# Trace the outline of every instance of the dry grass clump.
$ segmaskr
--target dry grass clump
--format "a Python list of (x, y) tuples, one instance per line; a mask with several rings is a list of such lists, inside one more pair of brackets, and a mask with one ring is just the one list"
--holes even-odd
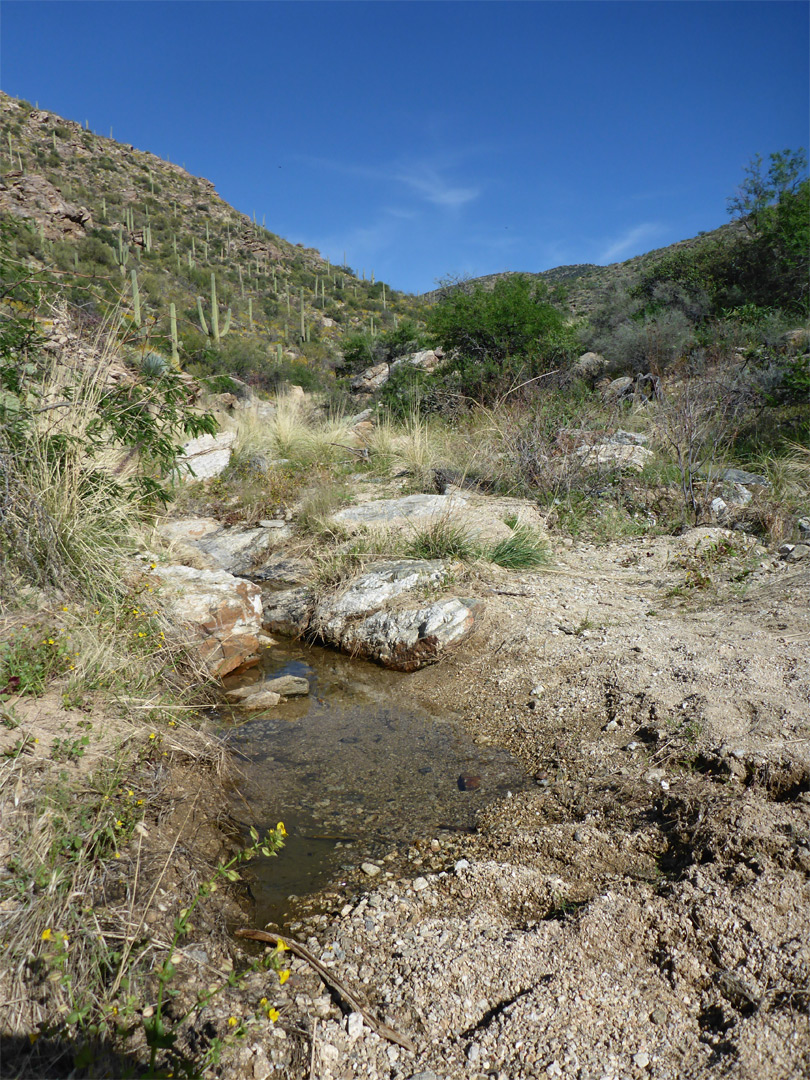
[(132, 492), (124, 484), (134, 461), (112, 447), (103, 453), (90, 451), (99, 403), (106, 387), (105, 370), (115, 359), (111, 346), (96, 364), (69, 368), (52, 361), (40, 385), (40, 398), (34, 416), (34, 426), (21, 442), (10, 428), (0, 435), (0, 473), (3, 483), (0, 512), (0, 545), (6, 572), (0, 575), (0, 587), (9, 590), (12, 575), (86, 595), (106, 596), (118, 587), (116, 563), (129, 543), (138, 508)]
[(240, 416), (234, 453), (239, 461), (261, 457), (307, 468), (317, 464), (335, 463), (347, 458), (345, 446), (354, 445), (350, 423), (339, 411), (317, 416), (308, 400), (297, 395), (290, 394), (277, 397), (273, 416), (268, 420), (250, 412)]

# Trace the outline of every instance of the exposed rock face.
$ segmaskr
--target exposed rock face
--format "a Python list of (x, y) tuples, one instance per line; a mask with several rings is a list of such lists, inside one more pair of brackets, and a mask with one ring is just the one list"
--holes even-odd
[(290, 528), (282, 522), (268, 522), (268, 526), (248, 529), (228, 529), (213, 518), (195, 518), (168, 521), (157, 527), (158, 534), (173, 544), (175, 553), (182, 561), (201, 569), (222, 569), (232, 574), (249, 576), (267, 560), (269, 554), (289, 538)]
[(409, 355), (398, 358), (391, 363), (381, 362), (366, 369), (352, 380), (350, 386), (352, 392), (359, 394), (372, 394), (382, 387), (389, 380), (391, 372), (402, 366), (410, 366), (426, 372), (433, 372), (443, 360), (445, 355), (442, 349), (433, 350), (422, 350)]
[(395, 670), (412, 671), (436, 660), (449, 648), (463, 640), (474, 626), (473, 608), (455, 597), (405, 606), (407, 595), (417, 590), (439, 587), (447, 579), (448, 569), (442, 562), (398, 560), (381, 564), (351, 581), (341, 592), (316, 604), (309, 589), (304, 588), (273, 594), (265, 601), (264, 624), (266, 628), (296, 635), (308, 633), (329, 645), (348, 653), (372, 660)]
[(442, 653), (465, 638), (473, 628), (474, 616), (472, 609), (456, 598), (447, 598), (424, 607), (391, 612), (379, 611), (358, 623), (350, 624), (340, 638), (340, 648), (347, 653), (376, 661), (386, 667), (402, 671), (413, 671), (438, 659)]
[(193, 471), (193, 475), (186, 473), (181, 474), (181, 479), (204, 479), (220, 475), (229, 463), (233, 444), (236, 438), (236, 433), (232, 431), (221, 431), (214, 435), (204, 434), (183, 445), (183, 456), (180, 460), (181, 464), (189, 464)]
[(177, 622), (185, 624), (197, 646), (197, 653), (212, 675), (220, 677), (258, 662), (261, 646), (266, 639), (261, 627), (262, 606), (260, 587), (222, 571), (200, 570), (184, 566), (160, 567), (154, 575), (162, 585), (162, 597), (169, 612)]
[(293, 637), (299, 637), (307, 631), (315, 606), (312, 591), (306, 587), (300, 587), (272, 593), (264, 597), (263, 616), (263, 625), (270, 631)]
[(406, 356), (401, 357), (391, 363), (390, 367), (391, 371), (395, 370), (401, 366), (410, 366), (424, 371), (429, 373), (434, 371), (442, 361), (445, 355), (443, 349), (439, 348), (434, 350), (422, 350)]
[(12, 173), (0, 180), (0, 211), (22, 219), (32, 219), (41, 225), (46, 239), (83, 239), (88, 228), (92, 227), (92, 216), (87, 208), (67, 202), (56, 187), (41, 175), (16, 174)]

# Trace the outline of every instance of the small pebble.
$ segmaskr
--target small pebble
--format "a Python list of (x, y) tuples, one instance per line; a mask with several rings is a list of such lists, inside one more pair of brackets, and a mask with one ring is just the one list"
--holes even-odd
[(381, 868), (378, 866), (369, 862), (365, 862), (361, 864), (361, 868), (364, 873), (372, 877), (377, 875), (381, 872)]
[(649, 1055), (643, 1051), (636, 1054), (633, 1059), (636, 1066), (641, 1069), (646, 1069), (650, 1063)]

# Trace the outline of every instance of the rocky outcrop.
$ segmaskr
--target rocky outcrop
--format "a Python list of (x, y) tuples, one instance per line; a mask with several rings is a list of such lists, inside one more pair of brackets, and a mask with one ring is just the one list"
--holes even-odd
[(223, 571), (200, 570), (185, 566), (174, 565), (160, 568), (154, 572), (165, 609), (172, 619), (186, 628), (197, 655), (212, 675), (219, 677), (244, 669), (258, 662), (261, 650), (268, 640), (261, 627), (262, 609), (260, 587)]
[(394, 560), (382, 563), (351, 581), (335, 595), (317, 602), (310, 589), (301, 588), (273, 594), (264, 601), (264, 625), (266, 629), (298, 636), (305, 634), (352, 655), (372, 660), (395, 670), (412, 671), (435, 661), (470, 633), (475, 619), (472, 605), (451, 596), (432, 601), (408, 602), (410, 595), (434, 591), (447, 580), (448, 568), (439, 561)]
[(582, 460), (583, 465), (600, 469), (610, 469), (629, 470), (641, 472), (647, 463), (653, 460), (654, 456), (653, 452), (642, 446), (629, 444), (602, 443), (591, 446), (582, 446), (576, 452)]
[(381, 388), (388, 380), (390, 376), (390, 370), (387, 361), (368, 368), (351, 380), (350, 388), (353, 393), (362, 394), (370, 394)]
[(429, 373), (434, 371), (444, 359), (445, 354), (441, 348), (433, 350), (422, 350), (399, 358), (390, 363), (386, 362), (381, 362), (366, 369), (354, 378), (350, 384), (351, 392), (358, 394), (372, 394), (381, 388), (388, 380), (392, 372), (403, 366), (409, 366)]
[(65, 200), (58, 189), (43, 176), (7, 172), (0, 182), (0, 213), (7, 213), (17, 218), (33, 220), (40, 227), (47, 240), (82, 239), (93, 223), (90, 211), (85, 207), (76, 205)]

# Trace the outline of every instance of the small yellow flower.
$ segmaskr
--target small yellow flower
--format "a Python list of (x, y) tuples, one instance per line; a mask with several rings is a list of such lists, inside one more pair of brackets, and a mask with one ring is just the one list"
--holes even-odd
[(274, 1008), (269, 1008), (266, 1012), (267, 1017), (271, 1022), (275, 1023), (279, 1018), (280, 1014), (278, 1010)]
[(154, 740), (157, 738), (157, 734), (155, 733), (150, 733), (149, 738), (150, 740)]
[(283, 837), (287, 836), (288, 834), (283, 822), (278, 822), (276, 827), (276, 831)]
[(281, 939), (279, 939), (276, 948), (276, 952), (282, 952), (288, 950), (289, 946)]
[(155, 563), (151, 563), (150, 565), (150, 569), (154, 570), (156, 568), (156, 564)]
[(138, 638), (142, 638), (146, 636), (144, 632), (138, 632)]
[(238, 1022), (237, 1017), (231, 1016), (228, 1020), (228, 1026), (233, 1027), (237, 1026)]
[(290, 973), (289, 969), (285, 969), (279, 972), (279, 981), (282, 986), (290, 978)]
[(62, 611), (65, 612), (66, 612), (69, 610), (68, 607), (62, 607)]
[(117, 820), (116, 823), (116, 827), (119, 828), (123, 827), (123, 821), (121, 820)]
[(126, 793), (126, 797), (130, 798), (133, 797), (134, 793), (132, 789), (129, 789)]
[(119, 852), (117, 850), (114, 854), (115, 859), (116, 858), (120, 858), (121, 857)]
[(143, 805), (144, 801), (143, 799), (137, 799), (135, 805), (138, 806)]
[(52, 935), (52, 931), (50, 928), (46, 928), (42, 933), (41, 938), (43, 941), (47, 941), (51, 939)]
[(262, 997), (259, 1003), (261, 1007), (265, 1007), (268, 1006), (268, 1000), (266, 997)]

